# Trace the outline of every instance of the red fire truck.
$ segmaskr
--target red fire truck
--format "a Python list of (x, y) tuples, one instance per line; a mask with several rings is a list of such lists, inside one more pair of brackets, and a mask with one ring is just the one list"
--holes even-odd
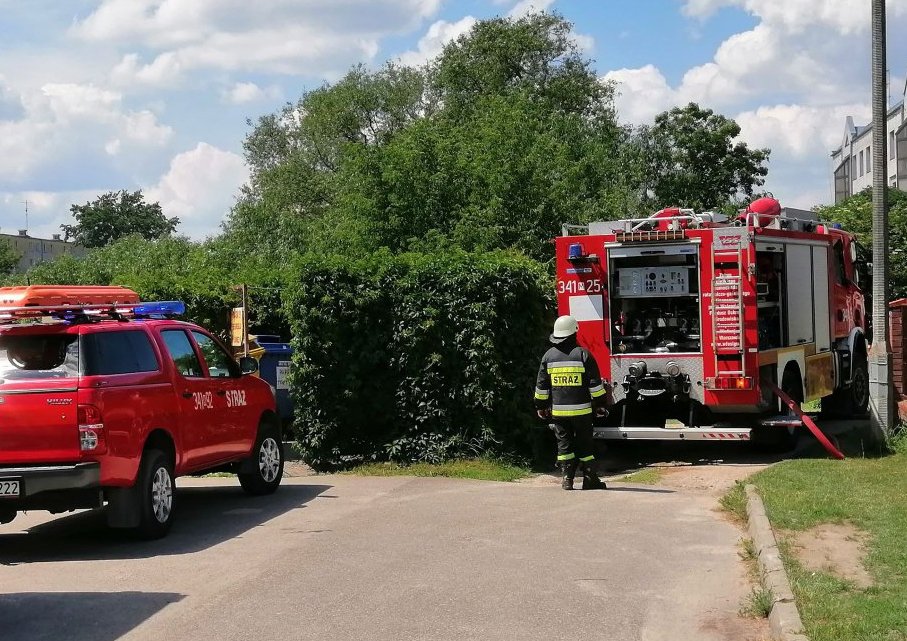
[(594, 354), (603, 376), (613, 384), (611, 413), (596, 429), (597, 438), (787, 440), (801, 423), (800, 403), (822, 398), (822, 411), (853, 415), (865, 413), (868, 402), (867, 340), (864, 296), (860, 288), (856, 238), (836, 226), (820, 222), (812, 211), (782, 209), (777, 199), (761, 198), (735, 217), (676, 208), (662, 210), (648, 218), (593, 223), (586, 226), (565, 226), (562, 236), (556, 239), (558, 301), (560, 312), (578, 318), (580, 342)]

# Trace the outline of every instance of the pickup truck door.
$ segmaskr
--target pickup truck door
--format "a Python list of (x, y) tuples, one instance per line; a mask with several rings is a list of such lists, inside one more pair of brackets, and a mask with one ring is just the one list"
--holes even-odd
[(195, 347), (188, 334), (184, 329), (164, 329), (160, 335), (175, 368), (174, 381), (174, 388), (180, 408), (179, 415), (179, 423), (188, 471), (197, 470), (217, 463), (219, 459), (225, 458), (223, 442), (218, 433), (218, 400), (222, 401), (216, 394), (217, 388), (206, 375)]
[(254, 409), (253, 399), (248, 396), (246, 386), (238, 365), (231, 355), (212, 337), (206, 333), (198, 330), (192, 330), (191, 334), (197, 346), (208, 375), (215, 392), (214, 400), (217, 419), (214, 429), (228, 456), (234, 457), (247, 454), (252, 450), (257, 433), (258, 416)]

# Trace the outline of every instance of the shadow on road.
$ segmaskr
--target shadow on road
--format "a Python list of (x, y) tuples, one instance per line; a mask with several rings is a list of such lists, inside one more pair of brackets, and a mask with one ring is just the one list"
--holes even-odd
[(763, 466), (784, 459), (784, 454), (761, 452), (748, 443), (742, 442), (682, 441), (643, 441), (609, 441), (607, 445), (601, 445), (596, 457), (603, 469), (609, 474), (629, 473), (639, 469), (652, 466), (665, 467), (684, 467), (702, 465), (715, 465), (749, 467)]
[(53, 639), (65, 639), (69, 641), (113, 641), (121, 637), (170, 604), (181, 600), (184, 595), (169, 593), (126, 592), (103, 593), (92, 592), (60, 592), (56, 593), (34, 593), (0, 594), (0, 637), (18, 641), (35, 641)]
[(245, 532), (289, 511), (305, 507), (305, 504), (332, 487), (325, 485), (283, 485), (273, 496), (249, 497), (238, 487), (211, 486), (178, 489), (175, 499), (175, 520), (172, 530), (165, 539), (154, 541), (138, 541), (127, 532), (108, 528), (103, 510), (94, 510), (61, 517), (33, 527), (23, 533), (0, 534), (0, 563), (8, 565), (41, 561), (68, 561), (147, 558), (156, 556), (184, 554), (199, 551), (240, 536)]
[[(630, 472), (649, 466), (668, 467), (681, 467), (703, 465), (714, 465), (748, 467), (760, 467), (786, 459), (801, 458), (827, 458), (828, 454), (806, 427), (798, 429), (793, 448), (787, 451), (771, 451), (748, 442), (682, 441), (616, 441), (598, 442), (597, 459), (609, 475)], [(873, 456), (866, 442), (867, 422), (859, 420), (819, 420), (819, 426), (847, 457)]]

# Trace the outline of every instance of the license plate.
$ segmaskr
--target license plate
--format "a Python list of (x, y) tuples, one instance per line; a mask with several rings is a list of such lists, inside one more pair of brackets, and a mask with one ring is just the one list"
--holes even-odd
[(0, 498), (18, 498), (20, 495), (20, 480), (0, 480)]

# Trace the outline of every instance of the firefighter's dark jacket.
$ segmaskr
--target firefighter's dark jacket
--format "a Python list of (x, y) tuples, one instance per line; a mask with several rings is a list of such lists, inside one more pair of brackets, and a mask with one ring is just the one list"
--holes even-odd
[(554, 346), (546, 352), (542, 359), (538, 374), (535, 392), (535, 405), (537, 409), (550, 409), (554, 418), (563, 418), (593, 414), (593, 406), (604, 405), (607, 391), (601, 379), (596, 361), (589, 351), (577, 345), (573, 337)]

